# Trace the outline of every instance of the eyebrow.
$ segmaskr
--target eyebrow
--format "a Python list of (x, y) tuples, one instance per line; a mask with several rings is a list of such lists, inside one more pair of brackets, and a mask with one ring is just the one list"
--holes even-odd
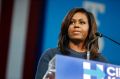
[[(82, 19), (81, 19), (77, 19), (80, 21), (87, 21)], [(76, 20), (76, 19), (71, 18), (73, 19), (70, 20)]]

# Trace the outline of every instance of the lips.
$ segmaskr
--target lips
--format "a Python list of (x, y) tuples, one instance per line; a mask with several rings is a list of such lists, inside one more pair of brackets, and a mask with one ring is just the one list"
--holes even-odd
[(74, 33), (81, 33), (81, 31), (76, 30), (74, 31), (72, 32)]

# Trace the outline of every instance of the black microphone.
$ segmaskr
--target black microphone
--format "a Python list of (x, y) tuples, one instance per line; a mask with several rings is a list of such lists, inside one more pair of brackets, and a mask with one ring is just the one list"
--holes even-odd
[(107, 36), (102, 34), (98, 32), (97, 31), (96, 36), (103, 37), (104, 37), (110, 40), (116, 44), (120, 45), (120, 43)]

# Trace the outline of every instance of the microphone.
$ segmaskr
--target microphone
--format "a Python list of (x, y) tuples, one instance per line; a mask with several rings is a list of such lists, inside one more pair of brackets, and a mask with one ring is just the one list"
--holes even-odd
[(98, 32), (97, 31), (96, 36), (103, 37), (107, 38), (108, 39), (116, 44), (120, 45), (120, 43), (107, 36), (102, 34)]
[(87, 60), (90, 60), (90, 52), (91, 50), (90, 45), (96, 40), (97, 40), (99, 36), (96, 35), (96, 37), (88, 43), (87, 50)]

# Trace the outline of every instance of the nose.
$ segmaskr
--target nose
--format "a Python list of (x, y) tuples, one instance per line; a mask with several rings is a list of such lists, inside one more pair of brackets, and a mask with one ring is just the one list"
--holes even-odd
[(74, 28), (80, 28), (80, 25), (77, 21), (74, 25)]

